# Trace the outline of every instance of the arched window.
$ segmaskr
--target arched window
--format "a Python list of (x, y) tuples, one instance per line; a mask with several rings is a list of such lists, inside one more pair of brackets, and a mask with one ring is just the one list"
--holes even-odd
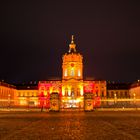
[(114, 98), (114, 93), (115, 92), (111, 91), (111, 98)]
[(77, 91), (77, 96), (80, 96), (80, 88), (78, 88)]
[(127, 91), (125, 91), (125, 96), (127, 99), (128, 96)]
[(80, 70), (78, 70), (78, 71), (78, 75), (80, 78), (81, 74)]
[(74, 69), (71, 69), (71, 76), (74, 76)]
[(102, 95), (100, 96), (104, 97), (104, 91), (102, 91)]
[(65, 88), (65, 96), (68, 96), (68, 88)]
[(109, 98), (109, 92), (107, 90), (107, 98)]
[(71, 88), (71, 95), (73, 98), (74, 94), (74, 88)]
[(117, 90), (116, 93), (117, 98), (121, 97), (119, 95)]
[(120, 98), (123, 98), (123, 92), (121, 90), (120, 94)]
[(67, 69), (65, 69), (64, 75), (66, 78), (67, 74)]
[(98, 98), (98, 91), (96, 91), (96, 95)]

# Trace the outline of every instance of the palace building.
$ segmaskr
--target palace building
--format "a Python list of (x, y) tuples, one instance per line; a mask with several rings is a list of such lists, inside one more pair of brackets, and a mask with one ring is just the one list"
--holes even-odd
[(15, 100), (17, 97), (16, 98), (16, 93), (17, 89), (16, 91), (16, 86), (12, 85), (2, 82), (0, 82), (0, 107), (3, 106), (9, 106), (9, 104), (14, 105), (15, 104)]
[[(74, 41), (74, 36), (72, 36), (71, 41), (69, 45), (68, 52), (63, 55), (62, 58), (62, 80), (55, 80), (47, 81), (49, 80), (43, 81), (39, 81), (37, 85), (26, 85), (24, 84), (19, 86), (19, 85), (13, 88), (9, 88), (10, 92), (7, 91), (4, 97), (3, 97), (0, 92), (0, 98), (3, 99), (10, 98), (11, 101), (16, 101), (13, 103), (17, 106), (25, 106), (29, 105), (36, 106), (43, 105), (49, 108), (51, 103), (50, 103), (53, 93), (57, 93), (58, 95), (60, 108), (84, 108), (84, 94), (87, 93), (92, 93), (93, 97), (99, 97), (106, 98), (106, 81), (88, 80), (84, 80), (83, 77), (83, 67), (84, 69), (83, 62), (83, 57), (77, 50), (76, 45)], [(2, 87), (2, 95), (4, 94), (3, 90), (4, 88), (6, 89), (7, 87)], [(16, 90), (16, 93), (11, 91)]]
[(140, 102), (140, 92), (139, 88), (140, 86), (140, 82), (132, 84), (108, 83), (104, 80), (93, 80), (89, 79), (89, 80), (83, 78), (83, 72), (84, 68), (83, 61), (83, 56), (77, 50), (76, 45), (74, 41), (74, 36), (72, 36), (71, 41), (69, 45), (68, 51), (62, 56), (62, 80), (55, 80), (57, 79), (51, 80), (41, 81), (33, 83), (14, 86), (0, 81), (0, 106), (15, 106), (22, 107), (26, 106), (35, 107), (42, 107), (54, 110), (69, 108), (74, 108), (91, 110), (95, 107), (107, 106), (109, 102), (112, 104), (116, 103), (118, 100), (119, 102), (126, 101), (136, 101), (136, 97)]
[(87, 91), (88, 94), (89, 92), (93, 94), (93, 96), (99, 97), (101, 96), (105, 98), (106, 96), (106, 81), (85, 81), (83, 78), (83, 56), (77, 51), (75, 41), (74, 43), (74, 38), (72, 35), (71, 43), (69, 44), (69, 48), (67, 53), (65, 53), (62, 57), (62, 81), (40, 81), (38, 85), (39, 89), (39, 94), (42, 94), (48, 98), (50, 97), (51, 93), (56, 92), (59, 94), (61, 104), (60, 105), (61, 108), (83, 108), (84, 106), (84, 95)]

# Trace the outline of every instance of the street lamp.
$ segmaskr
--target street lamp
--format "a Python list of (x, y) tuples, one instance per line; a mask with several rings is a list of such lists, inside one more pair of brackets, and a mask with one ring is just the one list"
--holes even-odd
[(133, 96), (135, 100), (135, 98), (136, 94), (134, 92)]
[(115, 92), (114, 97), (115, 100), (117, 97)]
[(116, 103), (116, 98), (117, 100), (116, 92), (114, 95), (114, 103)]

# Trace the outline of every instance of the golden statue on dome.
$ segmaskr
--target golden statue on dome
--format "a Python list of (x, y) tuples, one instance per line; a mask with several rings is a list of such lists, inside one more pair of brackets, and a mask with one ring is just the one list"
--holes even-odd
[(72, 35), (71, 40), (71, 44), (69, 44), (69, 53), (76, 53), (76, 47), (75, 49), (76, 45), (74, 42), (74, 35)]

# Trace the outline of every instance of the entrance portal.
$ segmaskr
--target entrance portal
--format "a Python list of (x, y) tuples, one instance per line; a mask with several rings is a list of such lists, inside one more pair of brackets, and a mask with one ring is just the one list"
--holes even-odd
[(61, 108), (66, 109), (75, 109), (73, 108), (77, 109), (75, 108), (80, 109), (84, 108), (84, 102), (83, 98), (76, 98), (68, 97), (70, 98), (66, 98), (61, 101)]

